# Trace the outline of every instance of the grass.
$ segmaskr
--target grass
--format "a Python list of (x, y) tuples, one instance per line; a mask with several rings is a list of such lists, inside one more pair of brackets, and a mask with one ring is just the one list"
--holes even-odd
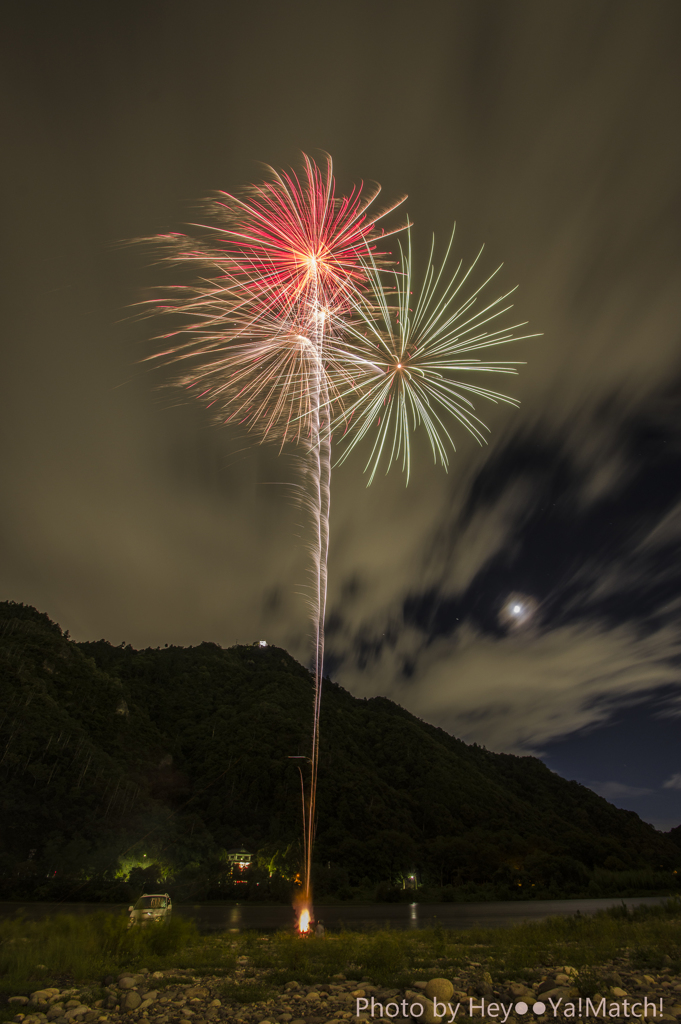
[(150, 971), (181, 966), (183, 951), (193, 947), (195, 951), (192, 958), (202, 969), (211, 970), (218, 966), (232, 967), (235, 956), (229, 954), (225, 965), (225, 950), (202, 939), (193, 923), (177, 918), (162, 926), (127, 929), (127, 918), (103, 912), (85, 916), (58, 915), (39, 921), (28, 921), (20, 917), (0, 921), (0, 993), (10, 994), (69, 981), (77, 983), (100, 980), (108, 974), (115, 974), (123, 970), (147, 967)]
[[(309, 984), (332, 981), (334, 974), (398, 988), (437, 976), (455, 977), (461, 970), (489, 972), (493, 981), (532, 980), (548, 968), (569, 965), (579, 970), (579, 986), (585, 996), (604, 989), (604, 965), (625, 956), (631, 968), (649, 972), (667, 966), (676, 973), (681, 972), (681, 899), (675, 898), (662, 905), (637, 907), (633, 912), (622, 906), (591, 916), (558, 917), (508, 928), (455, 930), (438, 927), (423, 930), (327, 933), (327, 937), (302, 939), (292, 933), (200, 935), (192, 923), (177, 918), (162, 926), (127, 929), (127, 918), (103, 912), (77, 918), (61, 914), (38, 922), (17, 918), (0, 921), (0, 1021), (13, 1015), (5, 1001), (10, 994), (27, 994), (40, 987), (90, 984), (92, 1000), (98, 998), (95, 990), (105, 976), (128, 969), (169, 970), (180, 967), (197, 975), (230, 975), (239, 957), (249, 957), (242, 979), (225, 978), (224, 998), (241, 1003), (258, 1002), (272, 994), (272, 987), (293, 980)], [(171, 986), (174, 981), (164, 978), (159, 987)]]

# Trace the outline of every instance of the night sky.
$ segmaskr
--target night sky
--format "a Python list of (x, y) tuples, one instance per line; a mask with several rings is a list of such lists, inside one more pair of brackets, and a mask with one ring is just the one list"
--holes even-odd
[(197, 219), (197, 202), (217, 189), (232, 191), (263, 176), (262, 164), (296, 165), (300, 152), (332, 154), (340, 191), (363, 179), (380, 181), (386, 200), (407, 193), (415, 244), (424, 257), (433, 231), (442, 243), (457, 222), (456, 254), (470, 261), (484, 241), (487, 271), (504, 262), (498, 289), (519, 285), (515, 311), (543, 337), (516, 344), (507, 357), (527, 361), (519, 377), (500, 381), (522, 406), (478, 407), (493, 431), (484, 450), (460, 432), (448, 475), (418, 440), (410, 486), (395, 469), (366, 489), (361, 453), (333, 472), (327, 669), (357, 696), (385, 694), (424, 719), (496, 751), (539, 754), (552, 767), (665, 830), (681, 823), (681, 369), (679, 61), (681, 10), (677, 0), (486, 0), (240, 3), (143, 2), (12, 5), (1, 46), (3, 161), (0, 598), (34, 604), (80, 639), (147, 645), (269, 641), (308, 661), (304, 522), (294, 500), (295, 458), (213, 425), (204, 407), (181, 403), (166, 371), (139, 362), (150, 350), (151, 324), (133, 318), (134, 306), (160, 278), (146, 251), (120, 242), (171, 230)]

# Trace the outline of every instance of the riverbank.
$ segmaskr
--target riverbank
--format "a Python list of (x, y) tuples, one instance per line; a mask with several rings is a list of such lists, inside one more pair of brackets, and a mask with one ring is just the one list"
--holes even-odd
[(192, 924), (177, 921), (166, 927), (124, 930), (121, 921), (108, 915), (34, 922), (3, 922), (0, 928), (0, 985), (2, 1018), (20, 1024), (121, 1024), (125, 1021), (141, 1024), (233, 1024), (348, 1021), (358, 1013), (369, 1016), (373, 1000), (375, 1018), (390, 1004), (390, 1015), (401, 1020), (414, 1002), (423, 1004), (425, 1024), (432, 1010), (427, 986), (436, 978), (444, 980), (440, 998), (458, 1008), (456, 1019), (481, 1017), (482, 1001), (505, 1006), (498, 1018), (516, 1022), (546, 1015), (559, 1017), (573, 1005), (577, 1019), (592, 1016), (585, 1001), (619, 1007), (618, 1017), (632, 1020), (647, 1007), (648, 1017), (669, 1020), (681, 1020), (681, 900), (662, 906), (612, 910), (590, 917), (559, 918), (502, 929), (456, 931), (440, 928), (409, 932), (344, 933), (304, 939), (291, 933), (199, 936)]

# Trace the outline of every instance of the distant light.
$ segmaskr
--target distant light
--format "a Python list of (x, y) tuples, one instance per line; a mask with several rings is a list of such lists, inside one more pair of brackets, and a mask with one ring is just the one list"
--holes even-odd
[(536, 618), (539, 607), (537, 600), (530, 595), (518, 592), (510, 594), (500, 609), (499, 614), (499, 620), (502, 625), (514, 630), (524, 629), (531, 626)]
[(267, 647), (268, 645), (266, 641), (262, 640), (260, 640), (258, 644), (259, 647)]

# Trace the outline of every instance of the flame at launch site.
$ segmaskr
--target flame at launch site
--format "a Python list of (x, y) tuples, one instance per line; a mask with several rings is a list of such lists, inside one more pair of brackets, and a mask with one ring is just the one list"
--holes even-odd
[(308, 908), (304, 907), (301, 911), (298, 923), (298, 929), (300, 933), (307, 933), (310, 929), (310, 912)]

